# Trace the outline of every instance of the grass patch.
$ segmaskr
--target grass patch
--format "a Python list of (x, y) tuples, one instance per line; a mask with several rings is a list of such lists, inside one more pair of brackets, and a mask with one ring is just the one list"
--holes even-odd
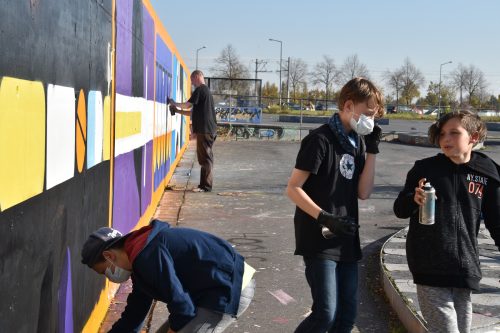
[(304, 116), (326, 116), (330, 117), (333, 113), (333, 111), (320, 111), (292, 110), (284, 108), (280, 108), (279, 106), (270, 106), (269, 108), (265, 108), (262, 112), (265, 114), (270, 114), (291, 115), (295, 115), (300, 116), (301, 113)]
[(422, 115), (407, 112), (407, 113), (384, 114), (384, 118), (389, 119), (411, 120), (436, 120), (437, 118), (436, 116), (430, 115)]
[(496, 116), (492, 116), (490, 117), (481, 117), (481, 119), (485, 122), (500, 122), (500, 117)]
[[(437, 117), (434, 115), (421, 115), (409, 112), (405, 113), (386, 114), (383, 118), (391, 119), (412, 120), (437, 120)], [(481, 119), (485, 122), (500, 122), (500, 117), (496, 116), (492, 116), (488, 117), (486, 116), (482, 116)]]

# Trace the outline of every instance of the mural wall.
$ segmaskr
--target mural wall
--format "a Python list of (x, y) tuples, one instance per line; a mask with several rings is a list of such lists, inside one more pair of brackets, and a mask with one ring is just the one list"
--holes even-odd
[(80, 249), (89, 234), (100, 226), (113, 226), (124, 233), (148, 223), (188, 139), (189, 120), (179, 115), (171, 116), (166, 107), (166, 97), (186, 100), (189, 92), (186, 68), (170, 38), (147, 0), (70, 0), (18, 1), (0, 0), (0, 218), (0, 332), (63, 332), (96, 331), (109, 303), (110, 288), (105, 280), (80, 263)]

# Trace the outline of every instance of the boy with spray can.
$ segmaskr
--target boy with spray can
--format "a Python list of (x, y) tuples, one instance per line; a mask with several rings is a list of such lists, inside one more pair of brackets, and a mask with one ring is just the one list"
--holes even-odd
[[(428, 326), (429, 332), (470, 332), (472, 314), (471, 291), (478, 290), (481, 274), (477, 244), (477, 238), (482, 214), (486, 226), (500, 250), (500, 167), (486, 155), (471, 150), (474, 145), (484, 140), (486, 133), (486, 126), (477, 115), (467, 111), (446, 113), (429, 128), (429, 140), (440, 147), (443, 152), (435, 156), (417, 161), (414, 166), (408, 173), (404, 188), (399, 194), (394, 204), (394, 212), (398, 218), (411, 218), (406, 244), (408, 265), (417, 288), (417, 294), (420, 308)], [(434, 195), (430, 186), (424, 191), (427, 182), (436, 190)], [(428, 201), (435, 199), (435, 208)], [(434, 209), (433, 224), (431, 217)]]

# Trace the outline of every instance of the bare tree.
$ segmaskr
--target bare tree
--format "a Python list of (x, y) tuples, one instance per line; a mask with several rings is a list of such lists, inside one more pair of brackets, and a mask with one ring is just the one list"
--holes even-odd
[(402, 73), (403, 84), (402, 89), (402, 96), (406, 101), (407, 105), (411, 104), (412, 99), (420, 96), (419, 88), (424, 84), (424, 77), (421, 71), (416, 68), (411, 62), (409, 58), (406, 58), (400, 70)]
[(487, 85), (486, 81), (484, 77), (484, 73), (479, 69), (473, 65), (470, 65), (467, 69), (464, 83), (464, 88), (468, 95), (468, 102), (470, 106), (474, 97), (481, 99), (481, 96), (485, 96), (485, 92)]
[(329, 93), (333, 87), (333, 83), (337, 81), (338, 76), (338, 72), (334, 63), (334, 59), (326, 55), (323, 56), (324, 60), (316, 64), (313, 71), (311, 73), (311, 80), (312, 84), (317, 85), (323, 86), (325, 89), (325, 96), (328, 101)]
[(301, 85), (305, 84), (306, 80), (307, 72), (307, 64), (301, 59), (297, 59), (291, 58), (289, 66), (289, 79), (293, 94), (293, 99), (297, 99), (296, 98), (297, 91)]
[(341, 85), (346, 82), (356, 77), (363, 77), (369, 79), (369, 72), (367, 68), (364, 64), (359, 61), (357, 54), (355, 54), (347, 57), (339, 71), (339, 84)]
[(463, 105), (463, 91), (465, 87), (466, 82), (467, 72), (468, 71), (467, 67), (460, 63), (456, 69), (452, 72), (452, 83), (455, 88), (459, 91), (460, 95), (460, 106)]
[(219, 89), (227, 94), (222, 98), (231, 100), (231, 95), (249, 95), (248, 91), (250, 88), (248, 81), (238, 80), (236, 79), (242, 79), (249, 78), (249, 72), (246, 66), (243, 65), (235, 49), (231, 44), (228, 44), (221, 52), (218, 58), (215, 59), (215, 64), (211, 69), (217, 77), (230, 79), (219, 82)]
[(214, 60), (215, 64), (211, 69), (216, 75), (220, 77), (232, 79), (239, 78), (248, 78), (249, 73), (247, 68), (243, 65), (234, 47), (229, 43), (221, 52), (220, 56)]
[(401, 69), (397, 69), (393, 71), (388, 70), (385, 72), (383, 76), (389, 87), (393, 89), (396, 93), (396, 98), (395, 102), (396, 106), (396, 108), (399, 102), (399, 94), (402, 89), (403, 85), (403, 73)]

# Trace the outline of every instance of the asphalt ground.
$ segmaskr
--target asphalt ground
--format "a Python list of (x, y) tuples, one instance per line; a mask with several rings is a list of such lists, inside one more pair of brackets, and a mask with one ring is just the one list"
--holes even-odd
[[(257, 289), (254, 300), (245, 314), (227, 332), (292, 332), (301, 320), (308, 314), (311, 304), (309, 288), (305, 280), (302, 257), (294, 256), (293, 216), (295, 207), (284, 194), (289, 175), (293, 167), (299, 146), (299, 142), (253, 141), (217, 141), (214, 149), (215, 159), (214, 191), (210, 193), (193, 193), (187, 190), (178, 217), (178, 225), (208, 231), (230, 241), (256, 270)], [(373, 219), (374, 212), (380, 209), (387, 216), (392, 215), (392, 201), (386, 192), (392, 188), (384, 182), (378, 185), (376, 199), (360, 202), (361, 220), (361, 236), (364, 258), (360, 265), (360, 301), (356, 332), (386, 332), (397, 331), (400, 324), (384, 297), (380, 281), (379, 252), (383, 243), (391, 234), (404, 227), (405, 221)], [(199, 169), (196, 163), (186, 163), (184, 168), (177, 169), (172, 184), (172, 191), (166, 191), (165, 195), (194, 187), (198, 184)], [(165, 316), (153, 316), (152, 331), (158, 326), (156, 319), (163, 321)], [(175, 176), (189, 175), (189, 179), (176, 182)], [(187, 151), (185, 159), (195, 158)], [(191, 164), (193, 170), (187, 170)]]

